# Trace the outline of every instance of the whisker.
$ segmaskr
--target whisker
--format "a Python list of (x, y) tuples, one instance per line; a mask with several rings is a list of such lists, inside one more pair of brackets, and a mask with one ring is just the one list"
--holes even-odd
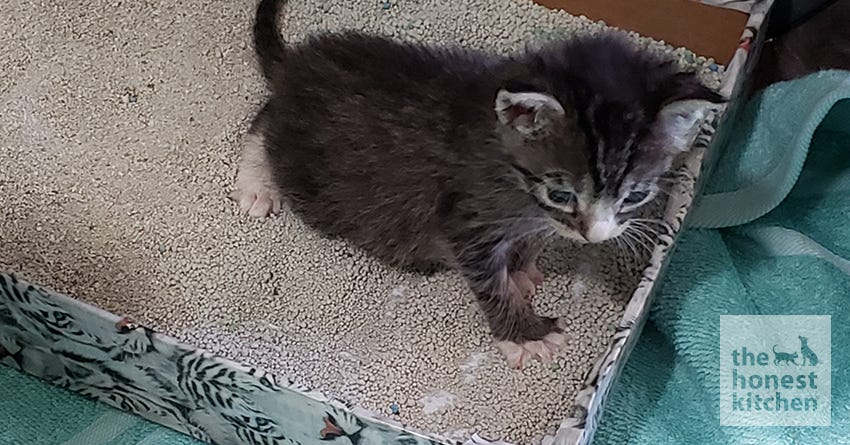
[[(649, 229), (654, 229), (657, 236), (665, 235), (669, 236), (673, 234), (673, 230), (669, 223), (662, 221), (640, 220), (631, 220)], [(657, 226), (651, 226), (651, 224), (655, 224)]]
[(678, 183), (684, 178), (680, 176), (676, 176), (678, 177), (660, 177), (656, 180), (659, 182), (670, 183)]
[(635, 254), (633, 264), (632, 264), (635, 269), (639, 269), (644, 259), (644, 255), (641, 250), (642, 245), (638, 244), (635, 239), (631, 235), (627, 235), (627, 237), (630, 241), (630, 243), (634, 246)]
[(636, 255), (637, 259), (642, 259), (641, 252), (641, 248), (646, 249), (646, 246), (633, 234), (627, 231), (623, 232), (623, 236), (631, 242), (637, 250)]
[(631, 250), (632, 254), (632, 265), (637, 268), (639, 254), (634, 244), (624, 231), (621, 239), (627, 247)]
[(616, 247), (617, 247), (618, 253), (623, 259), (627, 260), (631, 260), (633, 266), (635, 264), (635, 260), (634, 249), (631, 249), (633, 253), (630, 255), (626, 248), (626, 242), (623, 238), (615, 237), (614, 239)]
[(618, 256), (622, 258), (625, 258), (625, 254), (624, 254), (622, 245), (620, 240), (618, 236), (613, 239), (614, 240), (617, 251)]
[(660, 219), (635, 218), (632, 218), (628, 221), (633, 222), (631, 221), (651, 224), (652, 223), (661, 225), (665, 226), (669, 225), (664, 221)]
[(657, 244), (655, 240), (647, 233), (643, 231), (637, 229), (634, 233), (638, 236), (642, 237), (648, 244), (648, 245), (652, 247), (648, 250), (651, 252), (655, 249), (654, 248)]
[(659, 176), (657, 180), (672, 181), (677, 180), (686, 179), (690, 176), (686, 173), (678, 170), (674, 170), (665, 173)]
[(627, 229), (624, 234), (628, 236), (642, 247), (647, 250), (647, 252), (651, 254), (653, 250), (653, 248), (646, 244), (642, 238), (638, 237), (638, 234), (642, 234), (641, 232), (631, 231)]
[(653, 234), (657, 237), (661, 234), (654, 228), (642, 222), (636, 221), (630, 221), (628, 225), (633, 226), (638, 229), (647, 231)]

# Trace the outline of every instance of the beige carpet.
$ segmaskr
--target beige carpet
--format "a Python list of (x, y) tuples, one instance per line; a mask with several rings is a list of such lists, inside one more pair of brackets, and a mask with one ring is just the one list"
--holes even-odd
[[(129, 315), (161, 331), (234, 360), (269, 369), (386, 415), (394, 402), (401, 408), (395, 418), (423, 430), (464, 440), (474, 432), (523, 444), (554, 432), (560, 420), (569, 414), (579, 383), (605, 345), (639, 274), (629, 260), (618, 260), (613, 248), (574, 249), (566, 245), (550, 253), (541, 265), (548, 278), (536, 302), (541, 313), (562, 315), (570, 321), (568, 347), (551, 366), (535, 364), (521, 373), (507, 369), (494, 347), (469, 291), (455, 273), (424, 277), (387, 268), (340, 242), (327, 241), (306, 229), (289, 213), (262, 222), (241, 216), (229, 200), (242, 134), (265, 94), (250, 44), (253, 1), (192, 1), (20, 0), (0, 4), (0, 267), (122, 315)], [(321, 29), (357, 28), (431, 42), (452, 42), (504, 51), (556, 35), (593, 30), (601, 26), (543, 9), (527, 0), (426, 0), (354, 1), (292, 0), (286, 11), (284, 32), (290, 40)], [(678, 59), (704, 68), (709, 62), (678, 50)]]

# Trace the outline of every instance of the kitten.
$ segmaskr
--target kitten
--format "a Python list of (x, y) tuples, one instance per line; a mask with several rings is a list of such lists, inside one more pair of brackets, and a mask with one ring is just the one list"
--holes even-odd
[(240, 163), (234, 196), (242, 210), (257, 218), (279, 212), (283, 200), (310, 226), (329, 236), (341, 237), (392, 264), (422, 268), (445, 264), (465, 275), (510, 366), (521, 367), (533, 357), (547, 362), (565, 339), (557, 319), (536, 315), (529, 300), (544, 277), (534, 264), (547, 238), (555, 234), (581, 242), (600, 242), (619, 236), (629, 225), (629, 216), (656, 196), (658, 177), (669, 171), (674, 156), (687, 149), (709, 104), (722, 98), (701, 85), (692, 73), (680, 73), (611, 36), (563, 42), (510, 58), (459, 49), (436, 48), (353, 32), (317, 35), (296, 46), (287, 46), (277, 33), (280, 0), (260, 0), (254, 28), (255, 49), (272, 94), (252, 124)]

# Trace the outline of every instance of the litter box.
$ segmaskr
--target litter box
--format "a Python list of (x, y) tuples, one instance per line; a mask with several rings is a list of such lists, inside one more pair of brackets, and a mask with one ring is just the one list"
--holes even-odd
[[(213, 8), (199, 4), (128, 4), (119, 11), (108, 5), (50, 10), (51, 20), (74, 24), (24, 36), (31, 43), (10, 42), (9, 54), (24, 54), (0, 80), (1, 133), (0, 174), (0, 363), (208, 442), (219, 444), (397, 443), (402, 444), (590, 443), (603, 413), (604, 403), (641, 331), (657, 283), (700, 183), (738, 110), (762, 40), (760, 30), (771, 1), (731, 2), (712, 0), (704, 4), (736, 8), (747, 20), (743, 35), (725, 63), (660, 43), (687, 44), (635, 25), (657, 41), (630, 33), (632, 38), (654, 51), (665, 51), (685, 65), (698, 68), (731, 101), (701, 124), (691, 150), (677, 167), (674, 184), (655, 212), (665, 226), (654, 243), (627, 261), (607, 247), (553, 246), (540, 263), (547, 276), (537, 310), (567, 316), (571, 335), (561, 359), (519, 371), (508, 370), (489, 338), (483, 319), (460, 278), (449, 272), (425, 276), (387, 268), (341, 241), (322, 239), (289, 214), (263, 221), (242, 217), (228, 200), (242, 134), (265, 93), (254, 64), (250, 41), (252, 5), (225, 1)], [(505, 50), (531, 40), (604, 30), (605, 25), (520, 0), (489, 1), (477, 11), (475, 1), (451, 2), (359, 1), (345, 4), (312, 0), (293, 0), (285, 7), (284, 34), (293, 41), (315, 30), (356, 27), (397, 37)], [(151, 22), (131, 25), (122, 19), (137, 13)], [(12, 15), (22, 27), (28, 15), (46, 14), (45, 10)]]

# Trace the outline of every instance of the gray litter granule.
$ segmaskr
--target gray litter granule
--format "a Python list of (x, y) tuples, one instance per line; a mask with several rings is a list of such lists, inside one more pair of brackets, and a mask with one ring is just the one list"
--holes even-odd
[[(70, 0), (44, 3), (2, 2), (0, 15), (0, 155), (0, 267), (74, 295), (114, 313), (132, 316), (156, 329), (223, 356), (287, 376), (371, 410), (386, 413), (390, 404), (397, 404), (397, 419), (423, 430), (464, 439), (474, 433), (524, 444), (553, 431), (569, 411), (583, 376), (605, 346), (639, 275), (637, 265), (617, 257), (615, 249), (554, 247), (541, 264), (548, 278), (535, 302), (540, 313), (562, 315), (568, 320), (568, 344), (553, 365), (535, 363), (522, 372), (509, 371), (495, 349), (468, 289), (455, 273), (421, 276), (387, 268), (344, 243), (323, 239), (286, 212), (274, 219), (256, 220), (240, 215), (229, 200), (242, 134), (266, 93), (255, 66), (250, 37), (254, 2), (235, 1), (129, 2)], [(555, 37), (603, 30), (602, 25), (544, 9), (526, 0), (331, 1), (292, 0), (286, 9), (282, 32), (293, 42), (314, 31), (352, 28), (412, 39), (505, 51)], [(642, 44), (695, 67), (714, 83), (722, 72), (707, 69), (714, 62), (642, 38)]]

